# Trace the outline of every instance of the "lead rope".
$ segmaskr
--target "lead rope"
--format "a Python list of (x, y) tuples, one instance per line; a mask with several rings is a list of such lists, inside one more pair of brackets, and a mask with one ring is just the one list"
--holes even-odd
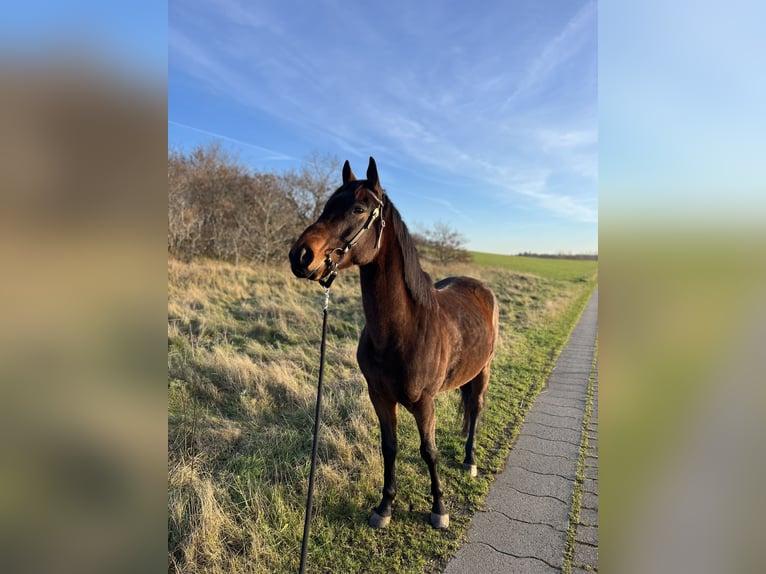
[(325, 359), (325, 353), (329, 296), (330, 289), (328, 284), (324, 289), (325, 295), (323, 310), (322, 336), (320, 347), (320, 361), (314, 424), (313, 440), (311, 458), (311, 463), (304, 525), (299, 574), (303, 574), (305, 570), (306, 557), (309, 537), (311, 512), (312, 506), (317, 449), (318, 445), (319, 428), (321, 411), (321, 403), (323, 374)]

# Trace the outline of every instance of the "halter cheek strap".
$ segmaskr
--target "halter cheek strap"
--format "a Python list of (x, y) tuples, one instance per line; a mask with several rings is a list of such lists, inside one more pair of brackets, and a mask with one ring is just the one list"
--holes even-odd
[[(380, 219), (381, 223), (376, 237), (374, 249), (379, 249), (383, 229), (386, 225), (382, 215), (383, 203), (371, 190), (364, 188), (364, 190), (369, 192), (379, 205), (372, 210), (365, 223), (351, 238), (342, 248), (336, 248), (327, 252), (325, 261), (326, 269), (325, 273), (319, 281), (320, 285), (328, 289), (337, 275), (337, 268), (340, 263), (347, 252), (355, 246), (359, 241), (364, 232), (370, 228), (376, 219)], [(339, 255), (338, 261), (334, 261), (331, 256), (336, 253)]]

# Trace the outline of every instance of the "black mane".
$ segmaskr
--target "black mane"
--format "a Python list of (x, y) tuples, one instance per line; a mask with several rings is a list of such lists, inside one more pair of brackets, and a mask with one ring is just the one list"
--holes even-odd
[(413, 238), (395, 206), (385, 195), (385, 202), (389, 207), (386, 223), (387, 228), (391, 226), (400, 245), (404, 264), (404, 279), (409, 292), (415, 302), (427, 308), (433, 308), (435, 304), (435, 293), (432, 280), (429, 274), (424, 271), (420, 264), (418, 251)]

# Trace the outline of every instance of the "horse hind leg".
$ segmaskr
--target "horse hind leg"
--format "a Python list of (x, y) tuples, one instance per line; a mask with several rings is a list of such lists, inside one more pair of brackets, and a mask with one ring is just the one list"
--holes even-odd
[(489, 365), (486, 365), (478, 375), (461, 388), (462, 407), (464, 412), (463, 436), (467, 436), (465, 447), (465, 458), (463, 464), (464, 470), (474, 477), (478, 474), (477, 466), (475, 462), (474, 444), (477, 421), (480, 413), (483, 408), (485, 395), (489, 379)]

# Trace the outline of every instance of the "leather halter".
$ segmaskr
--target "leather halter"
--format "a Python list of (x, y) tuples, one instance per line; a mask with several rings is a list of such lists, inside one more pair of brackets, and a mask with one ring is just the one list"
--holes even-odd
[[(374, 246), (376, 250), (379, 248), (381, 238), (385, 222), (382, 215), (382, 211), (384, 204), (373, 191), (363, 188), (366, 191), (373, 197), (378, 204), (371, 212), (363, 226), (348, 240), (344, 247), (332, 249), (326, 253), (325, 264), (325, 271), (318, 283), (328, 290), (337, 275), (338, 270), (338, 266), (348, 251), (354, 247), (359, 241), (364, 232), (368, 230), (373, 224), (375, 220), (379, 218), (381, 222)], [(334, 261), (332, 257), (335, 254), (339, 254), (338, 260)]]

